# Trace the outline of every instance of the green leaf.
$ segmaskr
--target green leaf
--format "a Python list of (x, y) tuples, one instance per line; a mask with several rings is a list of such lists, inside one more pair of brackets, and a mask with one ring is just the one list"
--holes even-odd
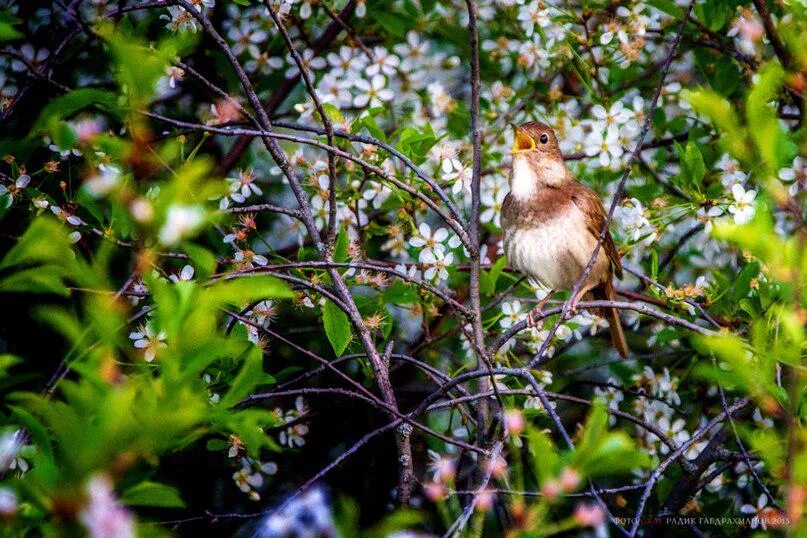
[(0, 262), (0, 270), (16, 267), (18, 271), (5, 275), (0, 282), (0, 291), (11, 292), (53, 293), (65, 296), (69, 294), (64, 280), (80, 278), (76, 256), (71, 249), (65, 228), (49, 215), (35, 219), (18, 241)]
[(649, 0), (648, 4), (674, 17), (678, 17), (681, 16), (681, 9), (677, 6), (673, 0)]
[(759, 74), (757, 80), (747, 98), (746, 109), (749, 131), (767, 169), (767, 174), (774, 174), (792, 158), (796, 150), (795, 144), (790, 138), (787, 128), (779, 121), (778, 116), (774, 103), (782, 90), (785, 78), (785, 72), (778, 62), (769, 62)]
[(348, 234), (345, 227), (343, 225), (336, 239), (333, 256), (335, 262), (342, 263), (346, 261), (348, 257), (350, 242)]
[(409, 305), (417, 302), (420, 297), (418, 293), (413, 287), (398, 279), (395, 279), (383, 292), (383, 300), (385, 304), (392, 304), (402, 306)]
[(215, 255), (208, 250), (198, 245), (191, 243), (184, 243), (182, 248), (187, 253), (194, 268), (197, 280), (203, 282), (207, 280), (213, 273), (216, 269), (217, 265), (217, 261)]
[(732, 302), (737, 303), (747, 296), (751, 288), (750, 284), (752, 279), (756, 278), (759, 274), (760, 266), (758, 262), (752, 262), (745, 265), (740, 271), (736, 278), (732, 287), (731, 294)]
[(204, 297), (210, 304), (219, 305), (233, 304), (239, 306), (252, 301), (274, 298), (279, 299), (290, 299), (295, 297), (294, 292), (282, 281), (273, 277), (261, 275), (260, 276), (242, 277), (224, 281), (218, 281), (204, 290)]
[(337, 356), (341, 356), (349, 344), (352, 337), (352, 327), (348, 317), (339, 307), (328, 300), (323, 307), (322, 312), (323, 322), (326, 334)]
[(23, 38), (24, 34), (15, 29), (12, 25), (5, 22), (0, 22), (0, 41), (6, 41), (18, 39)]
[(699, 20), (712, 31), (719, 31), (726, 23), (731, 14), (730, 8), (721, 0), (711, 0), (707, 3), (698, 3), (694, 6), (693, 11), (697, 19)]
[(380, 141), (386, 142), (386, 136), (383, 130), (379, 127), (375, 118), (369, 114), (360, 117), (357, 123), (358, 129), (365, 128), (371, 136)]
[(64, 229), (55, 219), (45, 215), (34, 220), (17, 243), (5, 256), (0, 263), (0, 270), (16, 265), (24, 264), (28, 265), (53, 263), (61, 266), (76, 257), (70, 247), (69, 239)]
[(190, 32), (178, 33), (165, 37), (155, 44), (150, 43), (125, 26), (106, 23), (95, 27), (96, 32), (109, 48), (116, 67), (115, 72), (119, 85), (123, 89), (131, 107), (135, 110), (151, 101), (155, 95), (158, 81), (165, 75), (166, 68), (177, 58), (187, 52), (195, 43), (198, 38), (195, 33)]
[(220, 438), (209, 439), (206, 443), (206, 447), (208, 451), (217, 452), (225, 450), (230, 447), (230, 443)]
[(526, 433), (528, 448), (532, 457), (531, 460), (534, 468), (535, 474), (541, 483), (542, 483), (558, 475), (560, 458), (557, 450), (547, 435), (537, 428), (529, 427)]
[(253, 388), (260, 384), (264, 384), (274, 382), (274, 378), (263, 373), (262, 364), (262, 352), (256, 347), (251, 345), (251, 347), (238, 374), (232, 383), (231, 388), (221, 400), (220, 405), (226, 408), (233, 406), (249, 395)]
[(149, 481), (144, 481), (124, 491), (120, 499), (125, 505), (133, 506), (161, 507), (166, 508), (184, 508), (185, 504), (182, 499), (177, 489), (167, 485)]
[(67, 118), (88, 107), (93, 107), (120, 118), (122, 112), (118, 103), (118, 96), (113, 92), (96, 88), (80, 88), (51, 100), (42, 110), (34, 126), (35, 131), (47, 129), (52, 132), (60, 120)]
[(491, 269), (487, 271), (482, 271), (480, 281), (480, 292), (486, 295), (491, 295), (495, 293), (496, 285), (500, 276), (502, 273), (507, 261), (506, 257), (503, 256), (499, 258)]
[(54, 294), (66, 297), (70, 295), (69, 291), (62, 279), (62, 275), (58, 268), (54, 266), (41, 267), (25, 269), (0, 279), (0, 292), (7, 293), (29, 293)]
[(369, 3), (368, 10), (370, 17), (376, 21), (384, 30), (396, 37), (403, 37), (409, 29), (413, 27), (415, 22), (411, 17), (401, 12), (393, 12), (387, 7), (383, 7)]
[(694, 90), (682, 90), (682, 97), (693, 106), (694, 110), (710, 119), (720, 131), (721, 135), (720, 143), (724, 150), (743, 163), (750, 164), (753, 159), (753, 154), (747, 136), (747, 130), (740, 122), (733, 105), (717, 93), (708, 89), (701, 88)]
[(705, 167), (703, 157), (698, 147), (693, 142), (688, 142), (686, 147), (685, 154), (686, 166), (689, 173), (690, 181), (693, 185), (699, 185), (702, 181), (705, 175)]

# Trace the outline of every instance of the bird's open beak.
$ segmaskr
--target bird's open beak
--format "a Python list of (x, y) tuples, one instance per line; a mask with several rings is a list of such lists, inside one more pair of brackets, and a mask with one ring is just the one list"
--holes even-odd
[(515, 154), (520, 152), (529, 151), (535, 148), (535, 143), (533, 139), (513, 124), (510, 124), (514, 132), (514, 144), (510, 154)]

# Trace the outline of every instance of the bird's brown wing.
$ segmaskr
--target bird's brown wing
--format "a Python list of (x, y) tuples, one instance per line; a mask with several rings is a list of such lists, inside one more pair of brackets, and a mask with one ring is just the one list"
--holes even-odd
[[(602, 202), (597, 193), (582, 184), (575, 182), (571, 198), (585, 216), (589, 232), (598, 240), (605, 223), (606, 217), (605, 209)], [(620, 280), (623, 276), (623, 272), (620, 258), (609, 230), (606, 232), (602, 247), (610, 260), (615, 274)]]

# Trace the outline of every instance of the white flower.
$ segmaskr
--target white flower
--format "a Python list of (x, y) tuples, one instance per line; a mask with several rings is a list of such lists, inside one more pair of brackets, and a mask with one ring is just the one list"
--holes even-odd
[(721, 181), (725, 187), (729, 188), (730, 187), (737, 183), (743, 183), (747, 178), (747, 174), (741, 170), (737, 161), (731, 158), (728, 154), (723, 154), (715, 165), (715, 166), (722, 171), (721, 176)]
[(352, 102), (352, 96), (350, 92), (353, 83), (343, 80), (336, 76), (334, 76), (332, 72), (328, 72), (320, 81), (316, 91), (322, 102), (329, 102), (339, 108), (349, 106)]
[(712, 206), (708, 208), (700, 207), (696, 213), (696, 217), (700, 222), (704, 223), (704, 229), (707, 234), (709, 234), (713, 227), (713, 219), (723, 214), (723, 212), (718, 206)]
[[(263, 476), (261, 472), (254, 472), (248, 461), (244, 458), (242, 461), (242, 466), (240, 470), (233, 474), (233, 479), (240, 490), (245, 493), (249, 493), (253, 492), (254, 488), (260, 488), (263, 484)], [(253, 496), (253, 500), (257, 497)]]
[(13, 516), (17, 512), (18, 506), (18, 502), (16, 494), (13, 490), (4, 486), (0, 488), (0, 516), (7, 517)]
[(27, 471), (29, 467), (28, 463), (21, 454), (26, 445), (23, 445), (24, 436), (22, 430), (17, 429), (12, 431), (5, 431), (0, 438), (0, 471), (19, 469), (23, 474)]
[(355, 87), (362, 92), (353, 98), (353, 105), (359, 108), (363, 108), (367, 106), (374, 107), (380, 106), (385, 101), (390, 101), (394, 95), (393, 91), (386, 87), (386, 80), (384, 76), (380, 74), (376, 74), (368, 81), (364, 79), (358, 79), (355, 83)]
[(0, 196), (7, 194), (15, 196), (21, 193), (30, 183), (31, 178), (28, 174), (23, 174), (18, 177), (11, 186), (4, 185), (0, 185)]
[[(690, 438), (689, 433), (684, 430), (685, 422), (683, 419), (677, 419), (671, 422), (669, 417), (663, 417), (658, 422), (658, 426), (659, 428), (666, 438), (676, 444), (681, 444)], [(660, 450), (662, 454), (667, 454), (670, 450), (669, 446), (665, 444), (660, 444)]]
[(441, 83), (436, 81), (427, 86), (427, 91), (429, 95), (429, 99), (431, 104), (430, 111), (434, 117), (439, 117), (449, 112), (455, 107), (455, 100), (450, 96)]
[(155, 359), (159, 349), (163, 349), (168, 346), (165, 342), (166, 336), (165, 332), (161, 331), (156, 334), (150, 324), (145, 324), (136, 331), (130, 333), (129, 338), (134, 341), (134, 347), (144, 351), (144, 358), (147, 362), (151, 362)]
[(518, 20), (521, 21), (521, 25), (527, 37), (533, 36), (535, 24), (543, 28), (549, 26), (551, 22), (549, 15), (548, 10), (544, 8), (544, 2), (537, 0), (533, 0), (530, 4), (519, 9)]
[[(323, 69), (327, 66), (327, 61), (323, 58), (315, 55), (314, 51), (306, 48), (300, 56), (301, 62), (306, 71), (310, 72)], [(286, 61), (290, 66), (286, 73), (286, 78), (290, 79), (299, 75), (299, 70), (296, 63), (291, 55), (287, 55)]]
[(277, 310), (272, 300), (265, 300), (256, 304), (250, 311), (246, 312), (245, 317), (249, 318), (255, 324), (245, 324), (248, 334), (248, 339), (254, 343), (259, 345), (260, 339), (260, 331), (258, 327), (268, 327), (275, 318), (277, 314)]
[(242, 264), (247, 268), (252, 268), (256, 265), (261, 266), (266, 266), (268, 263), (268, 259), (264, 256), (256, 253), (250, 250), (240, 250), (232, 257), (235, 263)]
[(269, 17), (268, 9), (272, 9), (280, 21), (284, 20), (289, 14), (292, 6), (294, 2), (293, 0), (270, 0), (267, 4), (266, 16)]
[(428, 224), (424, 222), (419, 225), (418, 230), (419, 234), (412, 237), (409, 241), (410, 246), (417, 248), (423, 248), (420, 253), (419, 259), (423, 264), (423, 257), (428, 252), (436, 251), (445, 252), (445, 247), (444, 243), (449, 236), (447, 228), (441, 228), (437, 229), (433, 232)]
[(755, 506), (748, 504), (744, 504), (740, 509), (741, 513), (748, 514), (754, 514), (750, 525), (752, 529), (754, 529), (760, 526), (766, 530), (767, 528), (767, 513), (771, 510), (767, 507), (768, 499), (767, 495), (763, 493), (759, 497)]
[(269, 52), (263, 51), (255, 55), (243, 65), (247, 72), (252, 73), (259, 72), (266, 75), (280, 69), (284, 66), (284, 62), (282, 58), (274, 56), (270, 56)]
[(182, 32), (187, 31), (196, 32), (200, 27), (197, 22), (190, 13), (186, 11), (183, 7), (177, 6), (168, 6), (169, 15), (161, 15), (160, 19), (169, 20), (165, 27), (173, 32)]
[(169, 275), (169, 280), (175, 283), (183, 281), (189, 281), (193, 279), (195, 271), (194, 267), (190, 265), (186, 265), (180, 270), (179, 274), (173, 274)]
[[(528, 397), (524, 402), (524, 408), (527, 409), (535, 409), (533, 410), (544, 412), (545, 410), (540, 398), (537, 395)], [(557, 402), (549, 400), (550, 407), (554, 410), (557, 406)]]
[[(331, 509), (323, 492), (318, 489), (312, 489), (303, 494), (294, 497), (279, 509), (271, 511), (269, 515), (260, 521), (254, 534), (257, 536), (274, 537), (299, 536), (303, 537), (338, 536), (335, 526)], [(359, 2), (359, 6), (364, 6), (363, 2)]]
[(176, 89), (177, 83), (183, 81), (185, 77), (185, 71), (177, 66), (168, 66), (166, 69), (166, 75), (168, 78), (168, 84), (171, 89)]
[(618, 125), (611, 125), (606, 129), (592, 131), (586, 138), (584, 142), (584, 151), (587, 156), (599, 155), (599, 162), (602, 167), (608, 167), (617, 166), (619, 159), (623, 154), (623, 150), (620, 139), (619, 130)]
[(366, 69), (366, 74), (369, 76), (374, 77), (379, 74), (387, 75), (388, 76), (393, 75), (400, 62), (397, 56), (389, 54), (389, 53), (384, 47), (376, 46), (373, 51), (373, 55), (374, 57)]
[(287, 428), (279, 434), (279, 439), (280, 443), (291, 448), (305, 446), (305, 440), (303, 436), (307, 434), (309, 430), (307, 425), (298, 423)]
[(29, 69), (28, 64), (36, 71), (39, 71), (39, 68), (44, 61), (49, 57), (49, 51), (45, 48), (36, 49), (32, 44), (25, 44), (20, 48), (19, 52), (25, 61), (18, 59), (14, 59), (11, 64), (12, 70), (19, 72), (25, 71)]
[(362, 192), (362, 198), (368, 202), (372, 202), (372, 206), (377, 209), (380, 208), (387, 199), (392, 193), (391, 189), (385, 185), (375, 181), (371, 180), (367, 182), (367, 189)]
[(51, 212), (55, 215), (61, 220), (73, 226), (78, 226), (86, 224), (77, 216), (69, 213), (57, 206), (50, 206)]
[(481, 203), (484, 209), (480, 215), (480, 220), (483, 224), (492, 222), (497, 228), (501, 228), (501, 223), (500, 218), (502, 205), (507, 194), (506, 190), (500, 189), (487, 190), (481, 194)]
[(503, 302), (501, 308), (503, 316), (499, 321), (500, 326), (505, 329), (511, 327), (523, 318), (523, 314), (521, 312), (522, 306), (520, 300), (515, 300), (510, 302)]
[(162, 244), (167, 246), (176, 244), (177, 242), (193, 233), (203, 224), (205, 217), (205, 212), (200, 206), (187, 206), (174, 204), (169, 207), (167, 212), (165, 221), (159, 232), (159, 239)]
[(229, 182), (229, 194), (221, 199), (219, 206), (222, 210), (230, 206), (230, 200), (238, 203), (242, 203), (253, 194), (261, 196), (263, 192), (255, 182), (256, 178), (251, 170), (240, 170), (238, 177), (229, 177), (225, 180)]
[(421, 65), (425, 56), (428, 52), (430, 42), (421, 40), (421, 35), (414, 31), (409, 31), (406, 35), (406, 43), (396, 44), (393, 49), (403, 60), (400, 65), (401, 69), (406, 72), (413, 71)]
[(755, 423), (759, 428), (764, 429), (768, 429), (773, 428), (774, 424), (773, 420), (767, 417), (763, 417), (760, 409), (756, 408), (752, 416)]
[(732, 195), (734, 199), (734, 203), (729, 207), (728, 211), (734, 215), (734, 222), (739, 225), (745, 224), (751, 221), (755, 213), (755, 209), (753, 204), (756, 196), (756, 191), (752, 190), (746, 191), (741, 184), (735, 183), (732, 187)]
[(804, 189), (807, 188), (807, 162), (801, 157), (796, 157), (790, 167), (780, 169), (779, 174), (779, 178), (786, 183), (790, 183), (788, 191), (791, 196), (796, 196), (800, 189)]
[(91, 478), (86, 487), (88, 499), (86, 504), (79, 514), (79, 519), (86, 529), (91, 538), (134, 538), (135, 534), (134, 519), (130, 512), (121, 505), (115, 496), (111, 481), (106, 476), (98, 475)]
[(436, 280), (439, 282), (448, 279), (449, 275), (446, 268), (452, 264), (455, 256), (450, 252), (446, 253), (441, 250), (432, 250), (424, 249), (420, 258), (420, 261), (423, 265), (425, 269), (424, 276), (427, 280)]
[[(619, 410), (619, 403), (624, 400), (624, 393), (613, 386), (608, 386), (606, 387), (597, 387), (594, 389), (594, 393), (605, 401), (608, 407), (613, 410)], [(617, 385), (616, 380), (609, 378), (607, 383), (610, 385)]]
[(234, 43), (232, 47), (232, 52), (237, 55), (240, 54), (246, 50), (255, 58), (261, 53), (256, 45), (268, 39), (265, 31), (258, 29), (252, 24), (243, 24), (240, 26), (235, 25), (228, 31), (228, 36)]
[(328, 53), (327, 57), (327, 61), (331, 68), (327, 74), (339, 79), (344, 77), (349, 78), (355, 78), (355, 74), (361, 72), (366, 65), (366, 58), (362, 53), (357, 53), (355, 49), (346, 46), (342, 46), (338, 53), (332, 52)]
[(428, 454), (430, 460), (429, 465), (429, 470), (433, 475), (432, 480), (444, 483), (453, 479), (456, 475), (456, 463), (455, 458), (447, 455), (443, 455), (433, 450), (429, 449)]
[(593, 131), (601, 132), (606, 130), (613, 126), (620, 126), (630, 120), (633, 115), (629, 110), (625, 109), (624, 105), (621, 101), (617, 101), (607, 110), (601, 105), (595, 105), (591, 110), (592, 115), (597, 119), (590, 124)]
[[(471, 185), (473, 177), (473, 171), (472, 167), (459, 164), (457, 165), (452, 172), (446, 173), (443, 176), (444, 179), (454, 181), (451, 191), (455, 194), (459, 194), (462, 192), (469, 194), (471, 193)], [(444, 161), (444, 166), (447, 161)]]
[(640, 242), (648, 245), (652, 243), (657, 239), (658, 235), (655, 229), (647, 218), (647, 212), (639, 200), (634, 198), (625, 201), (615, 209), (614, 218), (619, 227), (623, 230), (627, 237), (632, 242)]
[(120, 183), (122, 174), (120, 168), (113, 165), (99, 164), (97, 173), (88, 178), (84, 184), (89, 195), (95, 198), (99, 198), (108, 194), (116, 188)]

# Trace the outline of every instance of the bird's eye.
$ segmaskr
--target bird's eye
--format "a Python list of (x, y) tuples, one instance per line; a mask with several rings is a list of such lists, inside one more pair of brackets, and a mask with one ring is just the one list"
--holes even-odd
[(540, 135), (540, 141), (542, 144), (546, 144), (548, 141), (548, 135), (545, 133), (544, 133)]

